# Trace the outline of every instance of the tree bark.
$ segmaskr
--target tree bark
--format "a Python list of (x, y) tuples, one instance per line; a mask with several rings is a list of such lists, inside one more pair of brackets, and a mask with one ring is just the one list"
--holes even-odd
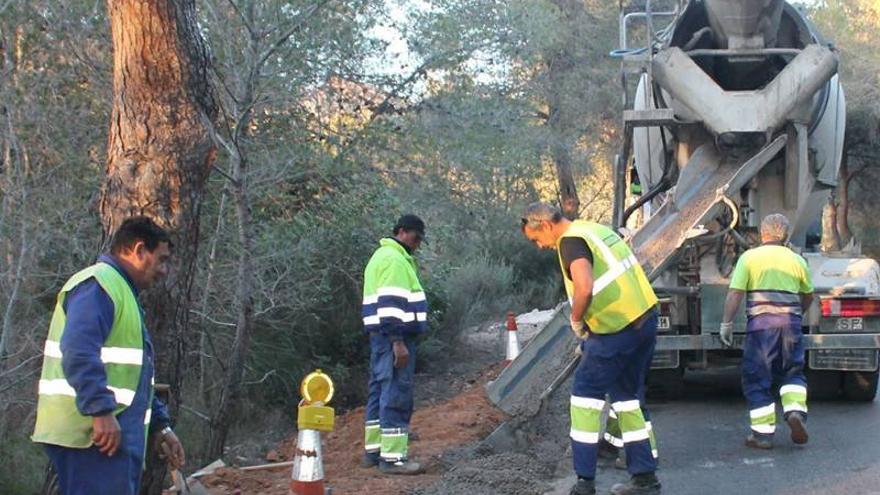
[(823, 208), (821, 220), (822, 230), (821, 250), (824, 252), (832, 252), (839, 251), (841, 247), (840, 240), (837, 230), (837, 217), (838, 207), (832, 194)]
[[(125, 218), (135, 215), (148, 215), (172, 232), (175, 246), (172, 265), (165, 281), (144, 295), (144, 305), (156, 352), (157, 380), (171, 385), (171, 411), (176, 412), (180, 399), (179, 392), (186, 367), (185, 354), (191, 293), (199, 238), (199, 215), (203, 189), (215, 157), (215, 149), (206, 126), (216, 118), (217, 109), (208, 79), (209, 59), (196, 22), (194, 0), (107, 0), (114, 49), (113, 104), (109, 133), (107, 174), (102, 190), (100, 209), (106, 244), (111, 234)], [(145, 491), (155, 494), (160, 486), (155, 479)]]
[(207, 77), (208, 57), (195, 21), (194, 0), (160, 0), (145, 2), (126, 0), (108, 0), (114, 49), (113, 106), (109, 135), (107, 174), (99, 207), (107, 238), (124, 219), (133, 215), (148, 215), (173, 232), (175, 243), (173, 266), (165, 283), (148, 294), (145, 305), (157, 352), (159, 378), (171, 384), (174, 391), (179, 390), (183, 361), (184, 331), (188, 322), (188, 309), (198, 243), (199, 214), (202, 192), (215, 156), (215, 149), (203, 122), (216, 118), (216, 108)]
[(840, 246), (843, 247), (849, 244), (853, 236), (848, 223), (849, 202), (848, 198), (850, 182), (854, 174), (850, 172), (848, 165), (848, 154), (844, 151), (839, 174), (839, 181), (837, 191), (837, 206), (835, 224)]

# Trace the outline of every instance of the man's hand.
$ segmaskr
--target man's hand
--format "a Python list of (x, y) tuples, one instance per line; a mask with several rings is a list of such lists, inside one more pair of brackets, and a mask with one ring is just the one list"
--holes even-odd
[(114, 414), (110, 413), (102, 416), (94, 416), (92, 423), (92, 433), (91, 438), (95, 445), (99, 448), (100, 452), (108, 456), (113, 456), (117, 451), (121, 441), (121, 430), (118, 422)]
[(394, 341), (392, 346), (394, 357), (394, 362), (393, 364), (395, 368), (403, 368), (407, 365), (409, 358), (409, 354), (408, 350), (404, 341), (400, 340), (398, 341)]
[(723, 322), (720, 326), (720, 338), (723, 344), (727, 346), (727, 347), (731, 347), (733, 343), (733, 322)]
[(585, 339), (589, 336), (586, 330), (584, 321), (580, 320), (571, 320), (570, 323), (572, 330), (579, 339)]
[(170, 428), (160, 433), (161, 449), (165, 456), (170, 467), (175, 470), (180, 469), (185, 464), (185, 453), (182, 444), (174, 432), (169, 429)]

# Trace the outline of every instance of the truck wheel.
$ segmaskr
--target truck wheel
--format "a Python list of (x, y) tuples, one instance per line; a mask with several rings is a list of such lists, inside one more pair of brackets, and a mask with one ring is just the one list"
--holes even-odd
[(811, 370), (806, 370), (806, 375), (808, 387), (808, 400), (834, 400), (839, 398), (841, 394), (843, 375), (841, 371), (827, 370)]
[(648, 393), (653, 396), (661, 397), (670, 400), (674, 400), (681, 399), (684, 394), (684, 381), (683, 379), (684, 369), (680, 367), (673, 369), (655, 369), (650, 371), (648, 377)]
[(844, 373), (843, 389), (846, 399), (853, 401), (868, 402), (873, 401), (876, 395), (878, 384), (878, 371), (868, 372), (853, 371)]

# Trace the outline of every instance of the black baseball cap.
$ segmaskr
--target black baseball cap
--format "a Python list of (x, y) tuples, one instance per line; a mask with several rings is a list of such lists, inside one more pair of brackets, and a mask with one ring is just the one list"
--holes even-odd
[(405, 214), (398, 219), (394, 227), (393, 232), (396, 235), (401, 229), (405, 230), (418, 232), (423, 240), (425, 239), (425, 224), (421, 218), (413, 214)]

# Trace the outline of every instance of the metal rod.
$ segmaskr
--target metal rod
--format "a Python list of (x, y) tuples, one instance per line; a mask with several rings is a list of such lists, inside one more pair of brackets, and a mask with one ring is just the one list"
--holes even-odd
[(691, 295), (698, 294), (700, 290), (699, 287), (689, 286), (683, 287), (655, 287), (653, 288), (656, 293), (674, 295)]
[[(628, 35), (627, 37), (629, 21), (638, 18), (647, 18), (647, 12), (631, 12), (623, 16), (620, 25), (620, 33), (619, 40), (621, 49), (626, 50), (628, 49)], [(660, 12), (654, 12), (650, 15), (654, 17), (672, 17), (677, 15), (677, 11), (662, 11)], [(649, 46), (653, 42), (653, 38), (649, 42)]]
[[(858, 349), (880, 349), (880, 334), (807, 334), (802, 336), (805, 349), (822, 349), (835, 350)], [(734, 335), (734, 345), (728, 348), (721, 342), (718, 334), (701, 334), (699, 335), (662, 335), (657, 337), (656, 350), (710, 350), (741, 349), (745, 338), (743, 334)]]
[(766, 49), (734, 50), (728, 49), (696, 49), (685, 51), (685, 53), (692, 57), (711, 56), (751, 57), (758, 56), (781, 55), (791, 55), (795, 56), (803, 51), (799, 49), (779, 48), (768, 48)]

